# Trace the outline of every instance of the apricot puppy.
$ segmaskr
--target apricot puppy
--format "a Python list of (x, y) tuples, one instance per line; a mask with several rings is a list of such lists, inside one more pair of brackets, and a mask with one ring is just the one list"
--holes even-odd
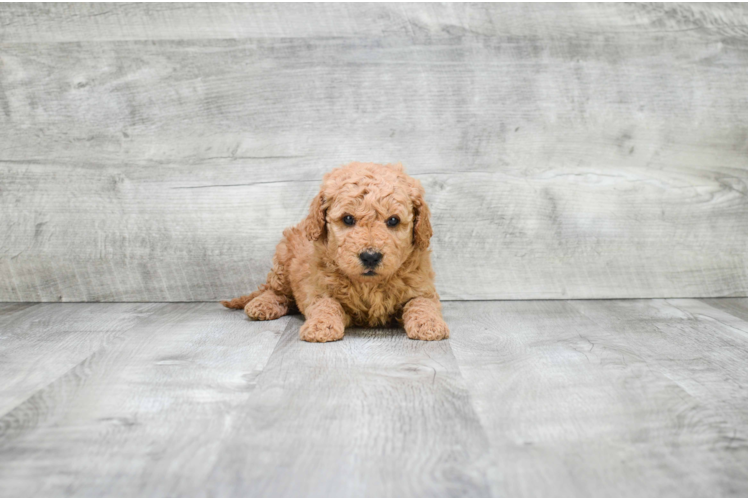
[(409, 338), (421, 340), (438, 340), (448, 338), (449, 330), (441, 315), (441, 305), (434, 286), (429, 247), (432, 230), (429, 211), (420, 182), (405, 174), (401, 164), (354, 163), (333, 170), (324, 176), (320, 191), (312, 202), (308, 217), (296, 226), (286, 229), (274, 255), (272, 268), (265, 283), (249, 295), (222, 302), (227, 308), (244, 309), (249, 318), (256, 320), (272, 320), (287, 314), (296, 307), (307, 318), (300, 331), (301, 339), (311, 342), (325, 342), (342, 339), (346, 326), (384, 326), (396, 320), (403, 324)]

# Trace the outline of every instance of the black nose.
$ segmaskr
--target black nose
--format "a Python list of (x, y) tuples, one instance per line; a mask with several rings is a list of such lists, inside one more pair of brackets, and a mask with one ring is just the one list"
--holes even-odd
[(382, 258), (382, 254), (378, 252), (365, 251), (359, 254), (359, 258), (364, 266), (364, 267), (373, 269), (381, 262)]

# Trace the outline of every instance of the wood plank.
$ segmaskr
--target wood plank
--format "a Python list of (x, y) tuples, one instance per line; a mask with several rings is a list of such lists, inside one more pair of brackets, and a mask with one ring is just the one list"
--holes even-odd
[[(587, 298), (697, 296), (745, 296), (748, 292), (748, 210), (746, 156), (748, 64), (743, 6), (414, 6), (232, 6), (114, 6), (14, 6), (1, 9), (18, 37), (22, 27), (36, 26), (55, 40), (69, 40), (59, 33), (111, 33), (114, 40), (67, 43), (4, 43), (1, 48), (0, 181), (9, 195), (0, 196), (0, 230), (8, 236), (0, 244), (0, 300), (65, 301), (215, 300), (250, 291), (263, 280), (282, 229), (301, 220), (324, 172), (349, 160), (401, 161), (425, 184), (435, 220), (434, 258), (439, 290), (445, 299)], [(324, 19), (351, 19), (360, 11), (380, 20), (366, 36), (352, 36), (363, 22), (324, 23), (294, 38), (285, 30), (314, 17), (301, 14), (317, 8)], [(231, 15), (256, 17), (252, 37), (218, 35), (234, 26)], [(168, 40), (139, 41), (157, 28), (176, 15)], [(185, 33), (204, 17), (208, 39), (191, 39)], [(376, 36), (391, 18), (396, 32), (412, 35)], [(131, 32), (140, 18), (152, 19), (145, 35)], [(56, 28), (44, 29), (58, 14), (64, 18)]]
[(158, 306), (143, 304), (41, 304), (31, 307), (27, 303), (13, 314), (0, 316), (0, 416), (4, 415), (53, 382), (96, 352), (110, 344), (121, 341), (130, 329), (146, 316), (150, 315)]
[(349, 496), (398, 497), (491, 496), (485, 473), (491, 460), (483, 431), (473, 410), (468, 393), (447, 342), (422, 342), (409, 340), (401, 329), (349, 329), (342, 341), (330, 344), (312, 344), (299, 341), (298, 332), (301, 321), (295, 318), (289, 325), (258, 382), (256, 394), (236, 415), (235, 424), (224, 437), (221, 455), (213, 470), (209, 492), (210, 496)]
[[(735, 383), (748, 383), (745, 368), (737, 365), (738, 358), (745, 359), (748, 339), (737, 340), (731, 327), (720, 326), (697, 317), (683, 324), (683, 314), (662, 301), (542, 301), (532, 302), (451, 303), (444, 316), (452, 330), (451, 345), (498, 464), (490, 473), (496, 489), (506, 496), (744, 496), (748, 491), (748, 476), (743, 465), (748, 458), (744, 442), (744, 425), (727, 418), (719, 402), (736, 395)], [(734, 403), (748, 409), (744, 394)], [(692, 390), (697, 384), (706, 384), (701, 392)], [(711, 398), (702, 397), (708, 389), (716, 394)], [(718, 367), (717, 358), (729, 361)], [(707, 339), (716, 332), (717, 340)]]
[[(132, 327), (121, 341), (103, 346), (61, 377), (0, 419), (0, 491), (9, 496), (153, 496), (198, 495), (217, 455), (222, 434), (231, 422), (232, 409), (251, 396), (257, 379), (289, 318), (268, 322), (250, 322), (242, 315), (211, 304), (168, 304), (156, 306), (143, 320)], [(105, 306), (97, 303), (96, 307), (104, 316)], [(96, 337), (95, 332), (79, 332), (88, 337)]]
[(743, 320), (748, 321), (748, 299), (744, 298), (720, 298), (718, 299), (702, 299), (703, 302), (713, 307), (724, 311)]
[[(574, 302), (575, 307), (620, 338), (627, 339), (637, 354), (647, 361), (649, 365), (676, 383), (691, 396), (709, 408), (714, 415), (710, 420), (694, 420), (688, 424), (698, 433), (705, 424), (728, 434), (728, 439), (713, 443), (713, 446), (737, 453), (735, 460), (748, 461), (748, 404), (748, 363), (748, 322), (698, 300), (688, 299), (654, 300), (646, 306), (639, 302), (619, 301), (602, 306), (591, 302)], [(744, 484), (743, 493), (748, 492), (748, 473), (743, 469), (738, 476)]]
[(694, 4), (506, 4), (417, 4), (409, 3), (387, 4), (328, 4), (324, 3), (283, 5), (258, 3), (212, 4), (201, 3), (137, 4), (40, 4), (12, 3), (0, 7), (0, 43), (34, 43), (127, 40), (148, 40), (319, 37), (404, 36), (416, 38), (433, 37), (458, 37), (472, 34), (482, 36), (577, 36), (581, 34), (664, 33), (685, 28), (708, 34), (747, 35), (748, 13), (744, 4), (709, 6)]
[(24, 310), (37, 305), (36, 303), (0, 303), (0, 325), (10, 317), (18, 313)]

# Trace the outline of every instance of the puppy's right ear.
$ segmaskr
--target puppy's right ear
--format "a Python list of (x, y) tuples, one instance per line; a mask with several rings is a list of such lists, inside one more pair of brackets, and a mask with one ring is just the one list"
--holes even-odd
[(321, 191), (313, 200), (311, 204), (309, 214), (304, 223), (304, 230), (308, 239), (311, 241), (315, 241), (326, 237), (326, 211), (327, 207), (323, 193)]

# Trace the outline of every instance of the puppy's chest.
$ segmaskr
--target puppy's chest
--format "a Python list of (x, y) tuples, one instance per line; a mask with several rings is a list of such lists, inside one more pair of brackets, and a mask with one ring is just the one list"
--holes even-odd
[(360, 326), (384, 326), (389, 324), (395, 320), (402, 312), (401, 303), (401, 299), (398, 294), (385, 289), (362, 289), (364, 290), (353, 291), (337, 298), (346, 313), (350, 316), (354, 324)]

